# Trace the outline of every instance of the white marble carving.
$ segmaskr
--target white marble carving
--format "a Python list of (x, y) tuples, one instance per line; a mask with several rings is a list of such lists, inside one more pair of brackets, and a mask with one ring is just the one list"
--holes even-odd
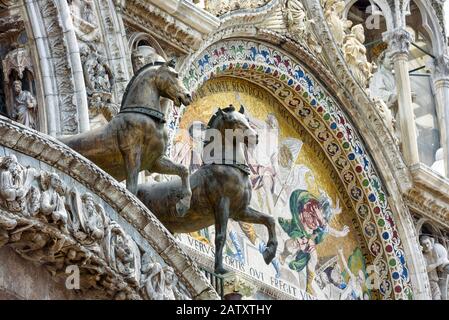
[(449, 271), (449, 266), (448, 251), (443, 245), (436, 243), (434, 239), (428, 236), (422, 236), (420, 240), (423, 250), (423, 254), (427, 264), (427, 271), (430, 283), (430, 287), (433, 300), (447, 300), (447, 294), (448, 286), (447, 286)]
[(327, 0), (324, 4), (324, 11), (327, 22), (337, 44), (342, 45), (344, 41), (345, 36), (347, 32), (352, 25), (352, 22), (344, 18), (343, 17), (343, 12), (346, 6), (344, 0)]
[(366, 53), (367, 53), (366, 48), (364, 45), (365, 40), (364, 29), (362, 25), (358, 24), (351, 28), (351, 33), (345, 36), (344, 40), (343, 49), (345, 60), (346, 60), (351, 71), (356, 79), (361, 85), (364, 89), (368, 86), (368, 82), (372, 75), (372, 64), (367, 60)]

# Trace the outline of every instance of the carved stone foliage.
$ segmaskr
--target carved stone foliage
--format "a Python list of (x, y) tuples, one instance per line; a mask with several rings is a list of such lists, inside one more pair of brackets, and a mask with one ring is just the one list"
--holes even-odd
[[(10, 246), (25, 259), (43, 265), (55, 276), (63, 278), (67, 267), (74, 265), (80, 269), (80, 290), (102, 290), (109, 296), (118, 299), (159, 299), (158, 292), (147, 292), (145, 297), (141, 293), (147, 285), (147, 269), (141, 267), (141, 253), (136, 243), (117, 222), (113, 221), (105, 214), (105, 210), (90, 193), (80, 193), (76, 188), (67, 186), (57, 174), (39, 170), (21, 165), (14, 154), (0, 158), (0, 246)], [(166, 278), (162, 293), (164, 299), (174, 299), (175, 295), (177, 281), (172, 269), (165, 267)]]
[(232, 0), (228, 1), (212, 0), (205, 0), (205, 9), (216, 16), (220, 16), (226, 13), (237, 10), (242, 9), (255, 9), (261, 7), (269, 2), (271, 0)]
[(69, 62), (68, 50), (60, 20), (59, 13), (54, 0), (37, 0), (36, 5), (39, 9), (36, 14), (43, 27), (42, 31), (46, 37), (45, 45), (47, 48), (49, 57), (48, 57), (51, 70), (48, 70), (54, 79), (56, 85), (55, 92), (58, 96), (57, 102), (59, 109), (59, 126), (62, 134), (66, 135), (77, 133), (79, 129), (79, 123), (77, 106), (76, 104), (74, 84), (72, 78), (71, 64)]
[(0, 40), (6, 40), (8, 41), (15, 38), (17, 34), (24, 30), (24, 23), (20, 15), (16, 14), (0, 18)]
[(411, 44), (414, 40), (412, 34), (405, 29), (400, 28), (384, 34), (384, 41), (389, 44), (389, 49), (394, 60), (397, 55), (409, 55), (409, 49)]
[(20, 79), (22, 79), (26, 70), (34, 74), (32, 60), (31, 62), (31, 57), (27, 49), (23, 47), (21, 47), (13, 50), (8, 53), (3, 60), (3, 65), (4, 79), (8, 83), (11, 72), (15, 71)]
[(438, 19), (438, 22), (440, 26), (442, 34), (443, 34), (443, 40), (447, 43), (446, 33), (445, 20), (445, 16), (444, 7), (446, 0), (437, 0), (433, 1), (430, 1), (431, 4), (433, 8)]

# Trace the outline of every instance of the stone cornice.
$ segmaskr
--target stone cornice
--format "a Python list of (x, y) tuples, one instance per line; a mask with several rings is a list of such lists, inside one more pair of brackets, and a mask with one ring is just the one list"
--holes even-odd
[(152, 2), (140, 0), (128, 0), (122, 9), (125, 19), (128, 23), (134, 24), (138, 29), (140, 25), (155, 36), (174, 45), (179, 50), (186, 53), (196, 49), (207, 35), (219, 26), (219, 20), (211, 15), (207, 12), (198, 8), (188, 1), (169, 0), (171, 1), (152, 1)]
[(164, 10), (172, 16), (177, 18), (181, 21), (195, 30), (203, 34), (208, 34), (218, 28), (220, 24), (220, 19), (212, 15), (206, 11), (201, 9), (192, 2), (185, 0), (149, 0), (154, 4)]
[(4, 146), (34, 158), (60, 170), (70, 176), (100, 197), (130, 224), (135, 228), (148, 243), (164, 260), (167, 264), (173, 267), (176, 274), (182, 283), (186, 286), (193, 298), (218, 299), (217, 295), (201, 271), (181, 247), (170, 233), (138, 199), (127, 191), (125, 187), (85, 158), (75, 152), (52, 137), (35, 131), (18, 124), (4, 117), (0, 117), (0, 144)]
[(405, 196), (407, 205), (415, 211), (422, 215), (435, 221), (446, 229), (449, 229), (449, 180), (441, 176), (423, 164), (417, 164), (410, 168), (415, 184), (413, 188)]

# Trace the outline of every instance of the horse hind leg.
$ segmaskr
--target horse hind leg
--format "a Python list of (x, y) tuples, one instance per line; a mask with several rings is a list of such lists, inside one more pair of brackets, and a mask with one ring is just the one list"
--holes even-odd
[(263, 257), (266, 264), (270, 264), (275, 257), (277, 249), (278, 244), (275, 227), (275, 220), (270, 216), (264, 213), (258, 211), (249, 207), (240, 214), (233, 220), (239, 221), (256, 224), (260, 224), (265, 225), (268, 230), (269, 236), (268, 242), (265, 250), (263, 253)]
[(154, 173), (173, 175), (176, 175), (180, 177), (182, 182), (182, 192), (180, 196), (180, 200), (176, 204), (176, 210), (180, 217), (184, 217), (190, 208), (191, 198), (192, 194), (190, 186), (190, 179), (189, 170), (184, 165), (178, 164), (166, 157), (162, 157), (156, 161), (150, 171)]
[(230, 202), (229, 198), (221, 198), (215, 209), (215, 233), (215, 274), (224, 274), (227, 272), (223, 266), (223, 251), (226, 240), (227, 225), (229, 217), (229, 210)]

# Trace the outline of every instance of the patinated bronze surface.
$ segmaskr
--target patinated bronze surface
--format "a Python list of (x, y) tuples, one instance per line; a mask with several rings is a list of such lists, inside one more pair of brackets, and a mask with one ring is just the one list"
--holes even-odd
[(162, 63), (156, 62), (143, 67), (133, 78), (130, 82), (124, 96), (120, 112), (106, 125), (94, 130), (73, 136), (61, 138), (64, 143), (92, 161), (119, 181), (126, 179), (127, 189), (136, 194), (139, 171), (146, 170), (152, 173), (156, 173), (181, 176), (182, 186), (179, 192), (180, 196), (177, 206), (178, 212), (181, 216), (189, 208), (191, 195), (188, 170), (183, 166), (173, 162), (165, 156), (168, 137), (163, 118), (169, 106), (163, 98), (172, 100), (176, 106), (191, 104), (191, 97), (179, 79), (172, 63)]
[[(215, 272), (220, 274), (226, 272), (223, 267), (222, 256), (223, 250), (226, 240), (226, 234), (228, 219), (231, 218), (236, 221), (265, 225), (269, 233), (269, 238), (266, 250), (263, 254), (264, 260), (268, 264), (274, 259), (278, 243), (275, 230), (275, 221), (271, 216), (257, 211), (249, 207), (252, 193), (252, 188), (248, 174), (245, 169), (245, 164), (225, 164), (227, 155), (223, 154), (221, 162), (215, 160), (209, 161), (203, 156), (206, 163), (191, 176), (190, 184), (192, 192), (191, 206), (185, 215), (181, 217), (177, 214), (176, 206), (177, 200), (182, 194), (182, 183), (178, 179), (164, 183), (139, 185), (137, 193), (138, 197), (172, 233), (190, 233), (214, 225), (216, 230), (215, 243), (216, 247), (215, 260)], [(245, 128), (256, 135), (255, 131), (251, 129), (247, 120), (243, 115), (243, 109), (238, 112), (231, 108), (217, 111), (209, 128), (221, 130), (224, 138), (224, 130), (231, 128)], [(236, 143), (233, 154), (237, 159), (239, 153), (243, 152), (241, 146)], [(224, 143), (224, 139), (216, 142), (214, 143)], [(252, 139), (239, 139), (247, 142)]]

